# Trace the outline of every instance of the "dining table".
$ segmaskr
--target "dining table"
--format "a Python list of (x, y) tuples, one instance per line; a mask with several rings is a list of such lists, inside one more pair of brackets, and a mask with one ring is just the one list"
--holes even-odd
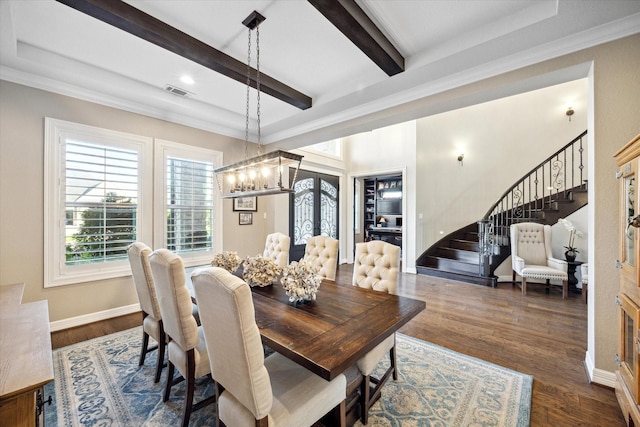
[[(291, 303), (283, 287), (277, 282), (266, 287), (251, 287), (256, 322), (260, 332), (263, 344), (287, 357), (327, 380), (331, 380), (356, 364), (357, 361), (395, 332), (426, 308), (426, 302), (410, 298), (358, 287), (348, 284), (340, 284), (323, 278), (315, 300), (308, 302)], [(188, 270), (187, 281), (193, 300), (197, 304)]]

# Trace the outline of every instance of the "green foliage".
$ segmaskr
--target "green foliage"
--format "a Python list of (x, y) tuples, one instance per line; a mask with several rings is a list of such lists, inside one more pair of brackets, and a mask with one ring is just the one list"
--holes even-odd
[(94, 262), (98, 259), (119, 258), (126, 256), (126, 247), (136, 239), (136, 216), (137, 206), (131, 203), (131, 199), (119, 196), (115, 193), (108, 193), (100, 205), (88, 207), (82, 211), (82, 224), (77, 232), (73, 236), (72, 242), (66, 245), (66, 262), (80, 263), (85, 262)]

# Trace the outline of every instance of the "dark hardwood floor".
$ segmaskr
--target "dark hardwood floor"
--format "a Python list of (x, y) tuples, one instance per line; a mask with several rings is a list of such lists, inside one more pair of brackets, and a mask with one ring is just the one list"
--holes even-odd
[[(521, 372), (534, 376), (531, 422), (532, 427), (561, 426), (626, 426), (612, 389), (588, 383), (584, 363), (587, 341), (587, 308), (580, 295), (571, 294), (563, 301), (559, 287), (547, 294), (542, 286), (530, 286), (526, 297), (521, 295), (519, 288), (503, 282), (496, 288), (467, 284), (424, 276), (402, 274), (398, 293), (426, 301), (427, 308), (400, 330), (400, 332)], [(129, 328), (141, 324), (141, 317), (138, 313), (71, 329), (52, 333), (52, 346), (56, 348)], [(342, 265), (338, 270), (336, 281), (343, 284), (351, 284), (352, 265)]]

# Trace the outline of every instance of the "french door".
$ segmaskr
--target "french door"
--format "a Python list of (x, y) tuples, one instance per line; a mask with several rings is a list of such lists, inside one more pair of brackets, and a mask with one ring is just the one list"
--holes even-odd
[(304, 254), (307, 239), (313, 236), (323, 235), (338, 239), (339, 185), (339, 178), (335, 176), (303, 170), (299, 170), (297, 180), (293, 187), (294, 191), (290, 196), (289, 221), (289, 234), (291, 238), (290, 261), (300, 260)]

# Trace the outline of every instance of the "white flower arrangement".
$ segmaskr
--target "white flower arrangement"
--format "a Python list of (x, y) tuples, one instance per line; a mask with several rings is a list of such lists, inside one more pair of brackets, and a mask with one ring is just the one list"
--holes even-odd
[(322, 279), (318, 274), (320, 268), (307, 261), (302, 260), (298, 262), (296, 260), (283, 269), (281, 281), (286, 293), (289, 297), (289, 302), (311, 301), (316, 300), (316, 295)]
[(251, 286), (265, 287), (272, 284), (282, 272), (282, 268), (275, 263), (272, 259), (262, 257), (260, 254), (254, 257), (247, 257), (244, 263), (243, 279)]
[(235, 272), (239, 268), (242, 263), (242, 260), (235, 251), (225, 251), (216, 254), (211, 262), (212, 266), (223, 268), (231, 273)]
[(574, 253), (574, 254), (579, 252), (574, 244), (575, 237), (581, 238), (584, 236), (582, 232), (577, 230), (575, 226), (573, 225), (571, 221), (564, 218), (560, 218), (557, 222), (564, 225), (569, 232), (569, 239), (568, 246), (564, 246), (565, 250), (566, 248), (568, 253)]

